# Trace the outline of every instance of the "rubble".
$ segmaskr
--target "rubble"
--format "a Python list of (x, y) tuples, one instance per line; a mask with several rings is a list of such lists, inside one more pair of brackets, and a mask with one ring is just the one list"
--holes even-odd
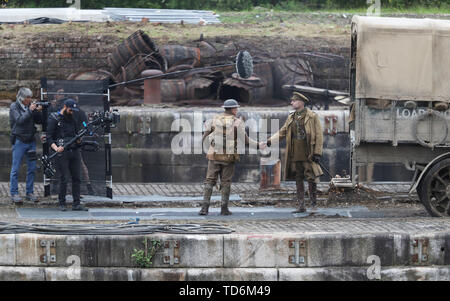
[[(143, 70), (160, 70), (166, 74), (178, 71), (187, 71), (172, 76), (166, 75), (161, 81), (161, 96), (162, 102), (188, 103), (201, 100), (212, 103), (222, 101), (229, 98), (237, 99), (240, 103), (251, 104), (273, 102), (277, 99), (287, 99), (290, 92), (283, 89), (283, 85), (290, 84), (297, 84), (314, 86), (314, 78), (312, 69), (308, 61), (299, 54), (289, 54), (284, 58), (273, 58), (262, 49), (248, 49), (252, 54), (255, 64), (253, 75), (247, 79), (243, 79), (236, 75), (234, 66), (222, 66), (217, 64), (233, 64), (237, 54), (246, 49), (235, 43), (230, 43), (216, 46), (212, 43), (205, 40), (202, 34), (197, 41), (197, 47), (189, 47), (181, 45), (164, 45), (158, 46), (143, 30), (138, 30), (131, 35), (115, 48), (108, 57), (109, 71), (97, 70), (85, 73), (84, 76), (71, 74), (69, 78), (73, 79), (82, 77), (97, 78), (100, 72), (102, 79), (108, 79), (113, 83), (120, 83), (140, 78)], [(112, 91), (112, 104), (117, 105), (131, 105), (142, 104), (143, 82), (128, 84), (124, 87), (119, 87)]]

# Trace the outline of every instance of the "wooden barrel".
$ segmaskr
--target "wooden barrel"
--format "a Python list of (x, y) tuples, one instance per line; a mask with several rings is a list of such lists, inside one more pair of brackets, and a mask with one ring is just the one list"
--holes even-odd
[(181, 100), (186, 99), (186, 88), (185, 81), (181, 79), (165, 79), (161, 80), (161, 101), (164, 102), (175, 102)]
[(117, 73), (120, 69), (123, 66), (134, 56), (141, 53), (146, 54), (150, 54), (158, 51), (158, 47), (150, 37), (141, 30), (138, 30), (127, 38), (127, 39), (117, 46), (115, 50), (108, 56), (108, 62), (110, 66), (113, 73)]
[(160, 50), (160, 54), (166, 59), (169, 68), (181, 64), (189, 64), (193, 66), (199, 66), (200, 64), (201, 57), (199, 48), (181, 46), (179, 45), (165, 45), (167, 46), (162, 46)]
[(164, 72), (164, 70), (160, 68), (162, 64), (152, 55), (138, 54), (131, 58), (125, 65), (120, 68), (120, 72), (116, 75), (117, 81), (126, 81), (135, 79), (140, 77), (143, 70), (149, 69), (156, 70), (160, 70)]
[(134, 79), (140, 76), (141, 72), (147, 68), (145, 61), (145, 55), (139, 54), (133, 57), (122, 67), (121, 67), (120, 71), (116, 76), (116, 78), (120, 81), (125, 81)]

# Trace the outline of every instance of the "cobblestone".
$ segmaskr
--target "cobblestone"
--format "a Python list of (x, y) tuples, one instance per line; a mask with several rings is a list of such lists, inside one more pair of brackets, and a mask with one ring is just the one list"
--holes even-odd
[[(203, 192), (203, 183), (113, 183), (113, 193), (116, 195), (150, 195), (173, 196), (202, 196)], [(380, 183), (373, 183), (371, 184), (365, 184), (364, 186), (378, 192), (405, 194), (409, 191), (410, 185), (403, 183), (392, 183), (388, 184)], [(232, 194), (261, 194), (259, 183), (233, 183), (231, 190)], [(284, 182), (278, 191), (283, 192), (290, 193), (294, 192), (296, 188), (294, 182)], [(0, 182), (0, 196), (6, 197), (9, 196), (9, 182)], [(44, 193), (42, 183), (35, 183), (35, 194), (42, 197)], [(328, 191), (328, 183), (320, 183), (317, 188), (322, 191)], [(19, 183), (19, 190), (22, 194), (25, 190), (25, 183)], [(213, 193), (216, 195), (220, 193), (215, 188)]]

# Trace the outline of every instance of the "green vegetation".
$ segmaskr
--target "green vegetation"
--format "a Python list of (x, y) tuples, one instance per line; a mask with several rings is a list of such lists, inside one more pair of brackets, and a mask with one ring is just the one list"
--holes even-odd
[(136, 264), (141, 268), (150, 268), (153, 264), (152, 260), (154, 256), (160, 247), (161, 246), (161, 242), (156, 240), (152, 240), (150, 246), (148, 246), (148, 243), (146, 238), (143, 242), (144, 242), (144, 250), (138, 250), (134, 249), (134, 252), (131, 257), (135, 260)]
[[(318, 11), (358, 12), (365, 12), (370, 5), (366, 2), (375, 3), (375, 0), (81, 0), (81, 7), (87, 9), (97, 9), (105, 7), (124, 7), (147, 8), (188, 9), (205, 9), (223, 11), (235, 11), (252, 10), (256, 7), (261, 7), (278, 11), (292, 11), (297, 12), (301, 11), (305, 12)], [(380, 0), (381, 4), (381, 9), (386, 13), (431, 13), (435, 14), (440, 13), (450, 13), (450, 5), (448, 0)], [(67, 0), (2, 0), (2, 4), (6, 4), (7, 7), (68, 7)]]

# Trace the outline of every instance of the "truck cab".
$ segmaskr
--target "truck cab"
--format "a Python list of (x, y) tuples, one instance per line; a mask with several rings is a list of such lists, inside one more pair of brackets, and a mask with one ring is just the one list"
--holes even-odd
[(358, 183), (357, 168), (372, 163), (402, 163), (405, 168), (414, 171), (410, 193), (417, 192), (421, 201), (430, 215), (440, 217), (450, 217), (450, 142), (449, 129), (450, 113), (449, 109), (450, 95), (450, 21), (446, 20), (370, 17), (356, 16), (352, 18), (351, 39), (350, 86), (350, 98), (352, 102), (350, 130), (352, 183)]

